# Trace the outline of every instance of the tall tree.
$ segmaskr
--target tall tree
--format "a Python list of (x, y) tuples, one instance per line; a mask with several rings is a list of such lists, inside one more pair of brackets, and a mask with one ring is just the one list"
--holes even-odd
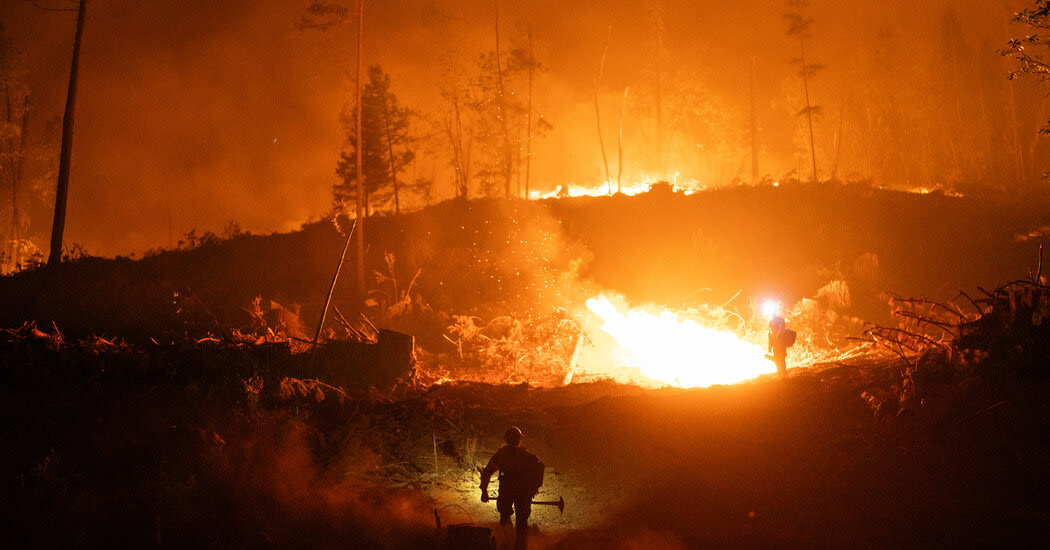
[[(354, 226), (356, 231), (355, 248), (356, 257), (355, 284), (358, 294), (363, 296), (365, 292), (364, 243), (364, 216), (367, 208), (364, 187), (362, 148), (358, 146), (355, 158), (355, 174), (356, 188), (354, 192), (356, 221)], [(340, 4), (323, 0), (313, 0), (299, 24), (299, 28), (326, 30), (338, 25), (350, 22), (349, 10)], [(359, 144), (363, 142), (361, 125), (362, 115), (361, 86), (361, 70), (363, 53), (363, 30), (364, 0), (358, 0), (357, 7), (356, 59), (355, 72), (355, 93), (354, 98), (356, 125), (354, 136)]]
[(48, 267), (57, 265), (61, 261), (63, 237), (67, 202), (73, 140), (74, 118), (76, 98), (79, 58), (85, 18), (86, 0), (79, 0), (77, 12), (77, 19), (67, 96), (63, 119), (60, 159), (56, 190), (54, 213), (54, 221), (52, 229), (49, 258), (47, 263)]
[(355, 135), (357, 142), (355, 163), (356, 173), (355, 217), (357, 229), (357, 235), (355, 244), (356, 252), (356, 284), (359, 295), (364, 296), (366, 288), (365, 280), (364, 243), (364, 231), (365, 201), (363, 169), (364, 165), (362, 154), (365, 142), (362, 129), (363, 113), (361, 85), (362, 79), (361, 71), (363, 54), (363, 30), (364, 0), (358, 0), (358, 23), (355, 76), (356, 130)]
[(819, 115), (822, 107), (811, 104), (809, 89), (809, 79), (822, 69), (822, 65), (807, 62), (806, 53), (806, 40), (814, 20), (804, 15), (803, 10), (808, 7), (808, 0), (787, 0), (789, 11), (783, 16), (788, 24), (787, 35), (798, 37), (800, 48), (800, 58), (791, 59), (791, 63), (797, 67), (799, 76), (802, 77), (805, 103), (805, 107), (797, 113), (797, 116), (806, 116), (808, 124), (811, 159), (812, 163), (812, 181), (817, 182), (817, 163), (815, 153), (815, 144), (813, 126), (814, 115)]
[(528, 46), (528, 85), (526, 123), (527, 142), (526, 147), (525, 186), (524, 196), (527, 200), (529, 197), (533, 135), (533, 87), (536, 68), (535, 58), (533, 48), (533, 33), (532, 35), (531, 25), (527, 32)]
[(496, 77), (497, 92), (495, 104), (497, 117), (499, 124), (499, 145), (495, 172), (503, 179), (504, 195), (507, 199), (511, 196), (510, 185), (514, 170), (512, 148), (508, 123), (508, 108), (505, 90), (503, 67), (501, 60), (499, 17), (499, 0), (494, 0), (495, 14), (495, 51), (494, 61)]
[(521, 138), (512, 140), (504, 133), (513, 130), (514, 136), (525, 130), (533, 138), (543, 136), (552, 126), (543, 116), (528, 116), (527, 92), (521, 89), (527, 85), (529, 71), (542, 71), (542, 67), (526, 48), (512, 48), (499, 56), (500, 71), (496, 72), (497, 59), (494, 51), (481, 55), (478, 59), (476, 75), (459, 88), (456, 97), (464, 102), (454, 104), (459, 109), (458, 120), (469, 127), (470, 139), (478, 145), (482, 156), (475, 164), (479, 169), (473, 174), (479, 177), (483, 191), (489, 195), (499, 194), (509, 197), (509, 183), (520, 170), (520, 162), (516, 162), (514, 146)]
[(449, 163), (453, 170), (455, 197), (464, 200), (468, 198), (472, 173), (471, 168), (471, 154), (474, 137), (474, 128), (470, 115), (469, 105), (473, 103), (472, 97), (472, 87), (466, 74), (466, 70), (458, 60), (454, 52), (446, 52), (441, 61), (442, 77), (441, 94), (448, 104), (447, 111), (442, 119), (440, 130), (445, 136), (448, 142), (450, 153)]
[(611, 185), (611, 178), (601, 130), (599, 103), (600, 82), (603, 72), (611, 37), (612, 27), (610, 26), (607, 33), (606, 39), (598, 69), (594, 82), (595, 82), (594, 101), (598, 142), (605, 172), (605, 182), (609, 194), (612, 194)]
[[(414, 111), (400, 105), (398, 98), (390, 89), (392, 79), (378, 66), (373, 66), (368, 69), (369, 81), (362, 92), (361, 139), (355, 133), (348, 133), (348, 143), (351, 153), (343, 152), (337, 166), (337, 174), (343, 180), (334, 187), (334, 197), (337, 208), (353, 199), (355, 203), (360, 188), (366, 215), (380, 205), (392, 203), (395, 212), (400, 212), (401, 201), (405, 191), (414, 192), (420, 191), (417, 183), (406, 184), (399, 176), (415, 158), (415, 146), (420, 140), (412, 131), (412, 124), (417, 115)], [(356, 111), (347, 119), (347, 127), (358, 128), (358, 120)], [(359, 165), (364, 179), (362, 186), (358, 186)], [(363, 139), (363, 147), (357, 146)]]
[(10, 193), (10, 236), (7, 247), (2, 252), (4, 261), (0, 268), (7, 269), (16, 269), (20, 261), (23, 217), (19, 205), (19, 196), (23, 193), (21, 184), (24, 161), (27, 153), (27, 131), (29, 111), (29, 91), (25, 81), (24, 67), (13, 45), (4, 33), (4, 29), (0, 25), (0, 98), (0, 114), (0, 181)]
[(756, 105), (756, 58), (752, 57), (751, 63), (750, 80), (750, 106), (749, 110), (750, 120), (750, 138), (751, 160), (751, 184), (758, 184), (760, 180), (759, 174), (758, 135), (758, 127)]

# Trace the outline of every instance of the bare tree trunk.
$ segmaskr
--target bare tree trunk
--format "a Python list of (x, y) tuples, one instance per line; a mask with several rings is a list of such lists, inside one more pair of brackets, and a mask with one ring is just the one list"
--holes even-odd
[(393, 138), (389, 122), (390, 115), (388, 111), (386, 117), (387, 123), (385, 127), (388, 144), (388, 156), (390, 165), (390, 169), (392, 181), (395, 207), (395, 213), (400, 214), (399, 203), (399, 188), (397, 178), (397, 173), (395, 159), (393, 149)]
[(627, 98), (629, 90), (629, 85), (625, 90), (622, 101), (621, 106), (619, 121), (618, 146), (618, 164), (617, 187), (617, 193), (621, 193), (621, 181), (623, 170), (623, 132), (625, 108)]
[(503, 75), (501, 63), (499, 23), (499, 0), (494, 0), (495, 12), (495, 30), (496, 46), (495, 55), (498, 89), (497, 116), (501, 124), (502, 138), (500, 156), (502, 160), (501, 175), (504, 180), (505, 197), (510, 198), (511, 194), (510, 185), (511, 176), (513, 171), (510, 147), (509, 131), (505, 111), (505, 100)]
[(527, 31), (528, 43), (529, 68), (528, 75), (527, 135), (526, 152), (525, 179), (525, 198), (529, 199), (533, 133), (532, 132), (533, 85), (535, 68), (535, 60), (533, 50), (532, 33), (531, 28)]
[(599, 100), (600, 79), (602, 75), (607, 54), (611, 35), (611, 26), (607, 36), (600, 63), (598, 72), (595, 79), (595, 88), (594, 99), (598, 139), (605, 171), (605, 181), (608, 187), (609, 194), (611, 194), (611, 178), (604, 146), (600, 123)]
[(844, 102), (840, 106), (840, 118), (837, 132), (836, 132), (834, 141), (835, 149), (834, 158), (830, 178), (831, 181), (836, 181), (838, 165), (840, 157), (841, 143), (843, 138), (844, 120)]
[(79, 59), (85, 16), (86, 0), (79, 1), (73, 53), (64, 114), (59, 168), (56, 192), (54, 220), (51, 236), (50, 251), (47, 265), (51, 267), (61, 263), (64, 226), (67, 206), (73, 134)]
[(343, 248), (328, 291), (317, 327), (314, 338), (311, 345), (311, 350), (316, 347), (321, 333), (323, 329), (326, 317), (340, 272), (345, 259), (346, 253), (349, 248), (351, 239), (359, 219), (355, 219), (351, 227)]
[(357, 260), (356, 265), (356, 283), (358, 295), (363, 297), (365, 293), (364, 229), (364, 221), (367, 206), (364, 183), (362, 150), (364, 145), (362, 131), (362, 104), (361, 81), (364, 0), (358, 0), (358, 24), (355, 89), (356, 109), (356, 202), (356, 239), (355, 244)]
[[(515, 139), (514, 154), (514, 165), (519, 168), (521, 164), (521, 131), (520, 124), (515, 124), (514, 135)], [(515, 195), (517, 197), (521, 196), (522, 188), (522, 174), (520, 169), (514, 171), (514, 176), (516, 184)]]
[(752, 56), (750, 87), (750, 128), (752, 165), (751, 170), (752, 174), (751, 183), (756, 185), (759, 181), (760, 174), (759, 167), (758, 142), (757, 134), (758, 132), (756, 106), (756, 59)]
[(24, 99), (21, 126), (19, 152), (12, 174), (11, 184), (12, 200), (13, 250), (12, 257), (13, 265), (16, 269), (21, 259), (21, 238), (20, 234), (21, 228), (21, 213), (18, 207), (18, 187), (22, 177), (26, 148), (28, 128), (29, 111), (30, 107), (28, 93)]
[(662, 2), (658, 2), (656, 9), (655, 33), (657, 42), (657, 49), (655, 57), (656, 62), (655, 89), (656, 111), (656, 142), (659, 172), (659, 178), (664, 178), (666, 174), (666, 161), (664, 149), (664, 130), (662, 102), (664, 34), (665, 34), (664, 13)]
[[(16, 154), (13, 143), (8, 143), (5, 139), (2, 148), (15, 152), (7, 158), (0, 165), (0, 173), (6, 177), (11, 189), (11, 224), (9, 244), (6, 256), (0, 257), (0, 274), (5, 273), (5, 263), (7, 259), (12, 259), (12, 271), (15, 265), (13, 259), (17, 241), (17, 226), (16, 213), (17, 209), (16, 200), (16, 184), (14, 172), (14, 164)], [(10, 87), (5, 85), (4, 92), (6, 111), (6, 123), (12, 124), (13, 115), (11, 92)], [(1, 59), (0, 61), (0, 73), (4, 70)]]
[[(1028, 157), (1031, 161), (1027, 164), (1028, 168), (1028, 180), (1035, 180), (1038, 176), (1038, 171), (1036, 154), (1042, 137), (1038, 132), (1032, 132), (1032, 136), (1028, 146)], [(1050, 102), (1044, 100), (1039, 102), (1039, 113), (1034, 119), (1040, 121), (1046, 119), (1047, 107), (1050, 106)]]
[(1013, 82), (1008, 82), (1009, 98), (1009, 111), (1011, 131), (1011, 147), (1013, 150), (1014, 166), (1017, 182), (1025, 182), (1027, 172), (1025, 166), (1025, 162), (1023, 150), (1020, 137), (1020, 132), (1017, 115), (1016, 96)]
[(462, 118), (458, 103), (458, 97), (454, 96), (452, 100), (452, 108), (447, 125), (447, 131), (453, 150), (453, 161), (455, 173), (456, 197), (468, 200), (468, 195), (470, 162), (469, 157), (469, 148), (464, 151), (463, 139)]
[(804, 38), (800, 37), (801, 49), (801, 62), (808, 121), (811, 150), (811, 154), (813, 173), (813, 182), (817, 183), (817, 165), (815, 155), (815, 146), (812, 115), (812, 107), (810, 102), (808, 86), (808, 69), (806, 64), (805, 53)]

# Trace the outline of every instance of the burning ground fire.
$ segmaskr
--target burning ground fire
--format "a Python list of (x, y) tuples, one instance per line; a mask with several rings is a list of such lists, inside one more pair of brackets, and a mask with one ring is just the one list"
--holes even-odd
[[(719, 384), (732, 384), (775, 372), (775, 365), (765, 358), (765, 347), (758, 342), (766, 334), (754, 333), (744, 336), (726, 327), (714, 328), (717, 323), (694, 312), (675, 312), (667, 309), (649, 310), (616, 306), (609, 298), (599, 295), (586, 300), (586, 305), (598, 320), (598, 330), (591, 330), (592, 344), (573, 358), (573, 372), (611, 375), (619, 380), (656, 386), (703, 387)], [(610, 369), (610, 359), (615, 366)]]
[[(587, 196), (592, 197), (607, 196), (617, 192), (617, 184), (613, 182), (604, 182), (590, 187), (570, 184), (565, 186), (558, 186), (555, 190), (545, 193), (531, 190), (529, 198), (533, 200), (558, 198), (563, 197), (580, 197)], [(641, 180), (622, 184), (619, 188), (619, 193), (628, 196), (633, 196), (649, 192), (655, 184), (662, 180), (646, 175)], [(676, 172), (668, 182), (674, 191), (686, 195), (691, 195), (707, 188), (702, 182), (695, 180), (681, 180)]]
[[(609, 196), (617, 193), (627, 196), (634, 196), (646, 193), (652, 190), (655, 185), (662, 182), (669, 184), (672, 190), (683, 195), (692, 195), (710, 188), (700, 180), (681, 178), (679, 173), (675, 173), (669, 180), (661, 180), (648, 175), (643, 176), (641, 180), (625, 183), (619, 186), (619, 191), (616, 183), (609, 181), (589, 186), (570, 184), (557, 186), (554, 190), (548, 192), (530, 191), (528, 199), (535, 200), (564, 198)], [(958, 192), (937, 187), (916, 186), (912, 187), (894, 187), (876, 186), (880, 189), (893, 190), (914, 194), (927, 194), (940, 193), (951, 198), (963, 198), (963, 194)], [(776, 188), (781, 187), (781, 182), (774, 181), (769, 184)]]

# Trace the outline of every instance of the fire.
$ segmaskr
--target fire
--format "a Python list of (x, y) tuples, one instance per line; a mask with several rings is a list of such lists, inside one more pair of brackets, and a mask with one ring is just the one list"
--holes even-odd
[(747, 341), (734, 332), (705, 326), (701, 321), (666, 309), (654, 312), (631, 308), (622, 311), (604, 296), (596, 296), (585, 301), (588, 309), (601, 319), (600, 330), (612, 337), (615, 342), (612, 354), (614, 361), (638, 372), (652, 385), (670, 385), (682, 387), (704, 387), (717, 384), (731, 384), (775, 372), (775, 365), (765, 357), (765, 349), (759, 344)]
[[(558, 186), (555, 190), (545, 193), (530, 191), (529, 198), (533, 200), (548, 199), (567, 197), (581, 197), (585, 196), (594, 197), (611, 195), (617, 192), (617, 184), (613, 182), (604, 182), (590, 187), (570, 184), (564, 187)], [(662, 180), (649, 175), (644, 175), (640, 181), (624, 183), (620, 186), (620, 193), (627, 196), (633, 196), (649, 192), (655, 183)], [(680, 180), (679, 173), (675, 173), (668, 182), (674, 191), (687, 196), (706, 189), (705, 185), (697, 180)]]

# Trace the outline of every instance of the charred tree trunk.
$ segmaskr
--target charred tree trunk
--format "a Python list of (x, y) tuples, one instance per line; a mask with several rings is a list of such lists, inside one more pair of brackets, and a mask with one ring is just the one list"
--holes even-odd
[(501, 63), (499, 21), (499, 0), (494, 0), (495, 10), (495, 37), (496, 41), (495, 60), (497, 76), (498, 96), (496, 105), (497, 109), (497, 117), (499, 121), (502, 134), (499, 155), (501, 167), (499, 171), (504, 183), (504, 197), (511, 198), (511, 176), (513, 172), (512, 163), (512, 157), (510, 149), (510, 136), (505, 113), (505, 97), (503, 73)]
[(533, 135), (532, 130), (533, 89), (535, 66), (535, 60), (533, 50), (532, 33), (531, 29), (527, 32), (528, 44), (529, 67), (528, 74), (528, 88), (526, 130), (527, 134), (526, 147), (525, 174), (525, 198), (529, 199), (531, 164)]
[(388, 145), (388, 153), (392, 183), (393, 187), (393, 194), (396, 215), (400, 213), (399, 204), (399, 187), (397, 179), (397, 171), (393, 147), (393, 138), (389, 122), (390, 115), (388, 111), (386, 118), (387, 122), (385, 128)]
[(63, 237), (67, 203), (71, 160), (79, 58), (85, 17), (86, 0), (80, 0), (77, 13), (77, 19), (67, 96), (64, 114), (59, 167), (56, 192), (54, 219), (51, 236), (50, 251), (47, 264), (50, 268), (61, 262)]
[[(522, 149), (521, 144), (521, 125), (516, 122), (514, 131), (515, 143), (513, 151), (514, 163), (514, 167), (520, 167), (521, 163), (521, 153)], [(516, 186), (515, 193), (515, 197), (520, 197), (522, 190), (522, 174), (520, 169), (518, 169), (513, 172)]]
[(452, 108), (446, 125), (446, 129), (452, 148), (456, 198), (468, 199), (469, 173), (470, 166), (469, 159), (469, 147), (464, 151), (463, 139), (462, 118), (458, 103), (458, 97), (452, 96)]
[[(0, 263), (0, 273), (3, 273), (4, 264), (8, 258), (12, 259), (12, 270), (14, 266), (13, 258), (17, 240), (17, 224), (16, 215), (17, 207), (15, 198), (17, 189), (14, 172), (15, 154), (4, 159), (0, 167), (0, 173), (6, 178), (10, 188), (11, 194), (11, 221), (9, 254)], [(11, 90), (9, 86), (4, 86), (4, 93), (6, 109), (6, 122), (11, 125), (14, 115), (12, 105)], [(13, 143), (8, 143), (4, 140), (3, 148), (14, 151), (14, 147)]]
[(609, 46), (609, 42), (611, 37), (611, 27), (610, 27), (605, 44), (600, 62), (599, 68), (595, 80), (594, 105), (595, 105), (596, 125), (598, 138), (603, 164), (605, 171), (605, 181), (608, 187), (609, 194), (611, 194), (611, 178), (609, 169), (601, 130), (600, 119), (599, 99), (600, 83)]
[(815, 155), (815, 144), (813, 126), (813, 110), (810, 100), (808, 86), (808, 70), (805, 55), (805, 47), (804, 38), (800, 38), (801, 50), (801, 60), (802, 72), (806, 105), (806, 111), (808, 122), (811, 151), (812, 168), (813, 172), (813, 182), (817, 183), (817, 165)]
[(11, 189), (12, 229), (13, 248), (11, 256), (12, 260), (12, 265), (16, 270), (20, 263), (21, 257), (21, 213), (19, 209), (17, 200), (19, 184), (21, 181), (25, 156), (28, 129), (29, 109), (29, 98), (28, 93), (24, 99), (20, 133), (18, 155), (11, 174)]
[(362, 133), (362, 104), (361, 81), (363, 21), (363, 11), (364, 0), (358, 0), (358, 24), (355, 89), (356, 109), (356, 183), (356, 238), (355, 242), (356, 254), (356, 285), (359, 296), (364, 297), (365, 291), (364, 236), (365, 231), (364, 224), (365, 211), (367, 207), (367, 199), (365, 192), (362, 149), (364, 145)]
[(656, 142), (659, 172), (659, 178), (664, 178), (666, 174), (666, 167), (664, 149), (664, 139), (665, 141), (662, 101), (663, 89), (663, 67), (664, 33), (665, 32), (662, 6), (658, 6), (655, 32), (657, 41), (655, 87), (656, 117)]
[(754, 57), (752, 59), (750, 81), (750, 127), (751, 149), (751, 170), (752, 174), (751, 181), (752, 184), (757, 184), (760, 177), (758, 147), (758, 129), (756, 105), (756, 70), (755, 65), (756, 61)]
[(617, 187), (617, 193), (621, 193), (621, 181), (623, 170), (623, 132), (625, 108), (627, 98), (629, 90), (629, 85), (625, 90), (622, 100), (619, 121), (618, 144), (618, 164)]
[(836, 181), (841, 149), (841, 144), (843, 139), (844, 123), (844, 103), (840, 105), (840, 113), (838, 129), (835, 135), (834, 145), (835, 147), (834, 157), (830, 177), (831, 182)]

